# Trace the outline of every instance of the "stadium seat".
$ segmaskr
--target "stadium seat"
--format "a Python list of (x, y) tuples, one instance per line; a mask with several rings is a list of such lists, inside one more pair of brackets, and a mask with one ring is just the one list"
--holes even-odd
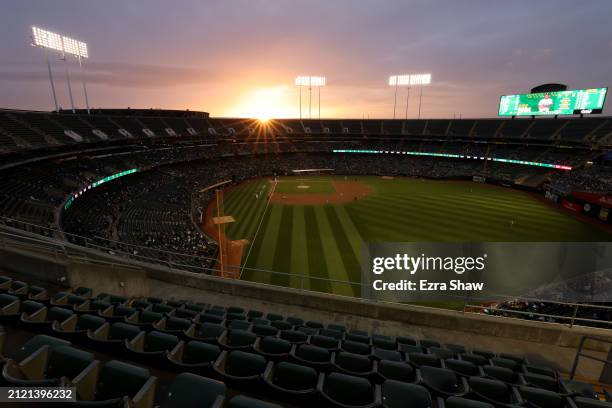
[(248, 318), (248, 320), (255, 326), (259, 326), (257, 325), (264, 326), (271, 326), (271, 324), (272, 322), (266, 319), (262, 318)]
[(444, 407), (447, 408), (496, 408), (492, 404), (485, 402), (459, 397), (452, 396), (448, 398), (444, 402)]
[(482, 366), (487, 365), (489, 364), (489, 360), (485, 357), (480, 355), (474, 354), (463, 353), (460, 355), (460, 359), (464, 361), (467, 361), (478, 366)]
[(19, 297), (7, 294), (3, 292), (0, 296), (0, 321), (6, 322), (19, 316), (20, 310), (20, 301)]
[(325, 329), (320, 329), (318, 334), (322, 336), (330, 337), (336, 339), (336, 340), (340, 340), (344, 337), (344, 333), (341, 331), (336, 330), (327, 328), (323, 328)]
[(406, 354), (413, 353), (425, 353), (425, 349), (418, 345), (405, 344), (401, 343), (398, 346), (400, 351)]
[(209, 312), (211, 311), (206, 311), (208, 312), (198, 314), (198, 318), (197, 323), (201, 323), (202, 324), (206, 323), (223, 324), (225, 320), (224, 315), (220, 315)]
[(448, 369), (428, 366), (422, 366), (420, 369), (420, 374), (422, 379), (422, 383), (437, 397), (439, 396), (444, 398), (452, 396), (464, 396), (468, 391), (468, 384), (465, 378), (456, 375), (453, 371)]
[(183, 335), (183, 333), (189, 329), (193, 324), (191, 320), (182, 318), (174, 317), (167, 317), (157, 322), (153, 323), (153, 327), (155, 330), (179, 336)]
[(266, 319), (272, 321), (277, 321), (282, 320), (284, 319), (282, 315), (273, 313), (269, 313), (266, 315)]
[(107, 352), (117, 352), (122, 350), (125, 340), (131, 340), (141, 333), (141, 329), (137, 326), (131, 325), (121, 322), (116, 322), (111, 325), (108, 322), (95, 331), (89, 330), (87, 332), (88, 341), (92, 347)]
[(186, 342), (182, 341), (170, 351), (166, 353), (169, 364), (174, 370), (178, 372), (187, 371), (198, 374), (205, 375), (211, 371), (214, 363), (221, 353), (221, 349), (215, 345), (194, 340)]
[(53, 307), (47, 308), (45, 307), (29, 315), (23, 312), (20, 319), (22, 325), (35, 332), (41, 332), (50, 331), (53, 321), (64, 322), (75, 314), (72, 310), (59, 307)]
[(446, 359), (445, 364), (446, 368), (453, 370), (457, 375), (466, 376), (483, 376), (482, 368), (470, 362), (456, 359)]
[(256, 324), (251, 327), (251, 331), (257, 336), (259, 337), (268, 336), (276, 336), (278, 333), (278, 329), (270, 325), (262, 325)]
[(429, 347), (428, 350), (430, 354), (434, 355), (443, 360), (456, 357), (456, 353), (452, 350), (446, 348), (434, 347)]
[(30, 286), (28, 292), (27, 299), (32, 300), (43, 302), (45, 302), (49, 301), (49, 295), (46, 289), (42, 287), (36, 286)]
[(471, 352), (471, 354), (481, 356), (487, 359), (490, 359), (495, 357), (495, 353), (492, 352), (487, 350), (479, 349), (472, 349)]
[(365, 355), (370, 355), (371, 350), (369, 345), (364, 343), (349, 340), (345, 340), (341, 342), (340, 349), (343, 351), (356, 354)]
[(136, 406), (149, 407), (153, 405), (157, 378), (150, 375), (149, 370), (119, 361), (113, 360), (103, 365), (98, 372), (94, 372), (89, 376), (79, 378), (72, 381), (77, 391), (78, 405), (96, 407), (115, 407), (123, 404), (127, 404), (129, 399)]
[(281, 330), (279, 337), (292, 343), (293, 344), (302, 344), (306, 343), (308, 339), (308, 335), (304, 333), (298, 331), (290, 330)]
[(141, 332), (131, 340), (125, 340), (125, 348), (130, 354), (130, 358), (148, 364), (163, 364), (166, 360), (166, 353), (171, 351), (179, 344), (179, 339), (177, 336), (167, 333), (155, 331), (149, 332)]
[(228, 321), (227, 327), (230, 331), (232, 330), (236, 330), (249, 331), (251, 328), (251, 324), (249, 321), (245, 320), (226, 320), (227, 323)]
[(149, 309), (152, 305), (153, 304), (144, 299), (135, 299), (130, 303), (130, 307), (135, 308), (140, 310), (144, 310)]
[(393, 380), (388, 380), (383, 383), (381, 388), (382, 398), (382, 408), (431, 408), (433, 404), (430, 394), (426, 388), (422, 386)]
[[(454, 352), (454, 353), (458, 355), (459, 354), (467, 352), (465, 346), (461, 345), (453, 344), (447, 344), (446, 343), (445, 348), (450, 350)], [(454, 399), (461, 398), (459, 397), (454, 397)]]
[(417, 344), (417, 340), (411, 337), (399, 336), (398, 338), (397, 336), (397, 341), (398, 345), (407, 345), (416, 346)]
[(324, 348), (329, 350), (334, 351), (338, 350), (339, 346), (339, 340), (334, 338), (321, 335), (311, 335), (309, 338), (308, 343), (315, 346)]
[(372, 350), (372, 357), (379, 360), (383, 360), (402, 361), (403, 359), (402, 354), (398, 351), (389, 350), (383, 349), (377, 347), (373, 347)]
[(324, 370), (328, 368), (331, 363), (331, 357), (332, 353), (327, 349), (307, 344), (302, 344), (298, 345), (294, 345), (290, 355), (297, 363), (313, 367), (319, 370)]
[(292, 343), (286, 340), (275, 337), (268, 336), (264, 337), (261, 337), (257, 339), (253, 347), (256, 352), (264, 356), (268, 359), (274, 360), (283, 359), (289, 357), (292, 347)]
[(377, 372), (378, 376), (384, 381), (387, 380), (392, 380), (409, 383), (414, 383), (420, 381), (420, 376), (417, 370), (408, 363), (388, 360), (383, 360), (378, 363)]
[(470, 391), (479, 400), (498, 406), (505, 406), (505, 407), (522, 404), (522, 400), (516, 388), (497, 380), (479, 377), (470, 377), (468, 380)]
[(322, 329), (325, 327), (321, 322), (313, 321), (307, 321), (305, 324), (305, 326), (310, 328), (317, 329)]
[(142, 310), (134, 313), (130, 316), (126, 316), (124, 319), (125, 322), (132, 325), (140, 326), (142, 329), (147, 330), (154, 328), (154, 323), (160, 322), (164, 318), (163, 314), (146, 310)]
[(555, 369), (548, 367), (542, 366), (538, 366), (526, 364), (525, 366), (524, 364), (524, 373), (543, 375), (545, 375), (556, 379), (560, 378), (558, 373)]
[(73, 289), (73, 293), (76, 295), (89, 299), (93, 296), (93, 291), (91, 288), (87, 287), (77, 287)]
[(353, 332), (351, 331), (345, 335), (345, 339), (350, 341), (363, 343), (369, 345), (371, 345), (371, 340), (369, 336), (370, 335), (365, 334), (365, 335), (360, 332)]
[(299, 327), (304, 325), (304, 321), (302, 318), (291, 316), (287, 317), (284, 321), (290, 324), (294, 327)]
[(247, 350), (251, 349), (255, 342), (257, 337), (254, 333), (242, 330), (230, 330), (225, 332), (219, 337), (218, 341), (221, 346), (225, 349), (232, 350)]
[(416, 367), (428, 366), (435, 367), (442, 367), (442, 360), (437, 356), (432, 354), (416, 353), (408, 353), (406, 359), (408, 362)]
[(211, 323), (204, 323), (197, 327), (193, 325), (187, 330), (185, 332), (186, 337), (190, 339), (196, 340), (213, 344), (218, 344), (218, 339), (226, 332), (225, 327), (219, 324)]
[(232, 351), (223, 351), (215, 362), (213, 367), (217, 374), (221, 376), (224, 381), (239, 387), (243, 387), (256, 386), (265, 370), (267, 363), (265, 358), (257, 354), (245, 352), (238, 350)]
[(524, 403), (529, 406), (544, 408), (557, 408), (574, 407), (568, 398), (552, 391), (533, 387), (521, 386), (519, 389), (519, 393)]
[(441, 347), (440, 343), (436, 341), (427, 339), (421, 339), (419, 342), (420, 346), (424, 348), (428, 348), (432, 347), (439, 348)]
[(335, 371), (342, 372), (353, 376), (370, 377), (374, 375), (377, 371), (377, 361), (371, 359), (365, 356), (344, 352), (333, 353), (331, 363)]
[(522, 379), (518, 373), (508, 368), (488, 365), (481, 367), (485, 376), (494, 379), (505, 382), (512, 385), (518, 385), (522, 384)]
[(339, 331), (337, 332), (345, 333), (346, 331), (346, 327), (342, 325), (334, 324), (328, 324), (327, 329), (330, 330)]
[(50, 306), (62, 306), (72, 308), (73, 306), (77, 306), (82, 304), (88, 300), (87, 298), (80, 296), (74, 294), (69, 292), (61, 292), (55, 296), (50, 299)]
[(568, 380), (562, 379), (560, 381), (562, 389), (566, 392), (563, 393), (587, 398), (598, 399), (598, 396), (593, 385), (592, 384), (579, 381), (575, 380)]
[(79, 376), (88, 376), (89, 372), (95, 369), (98, 363), (95, 359), (93, 354), (67, 346), (50, 347), (49, 345), (44, 345), (20, 362), (11, 359), (7, 360), (3, 368), (2, 374), (5, 381), (14, 386), (56, 386), (65, 385), (68, 381), (72, 381)]
[(277, 392), (285, 395), (283, 396), (290, 397), (290, 402), (299, 402), (304, 403), (309, 402), (309, 398), (315, 394), (319, 375), (314, 368), (295, 364), (283, 361), (283, 362), (274, 363), (270, 362), (267, 366), (263, 376), (264, 382), (273, 390), (275, 397)]
[(111, 304), (102, 300), (96, 299), (91, 299), (79, 305), (75, 305), (73, 308), (74, 311), (78, 313), (93, 314), (99, 314), (106, 311), (112, 306)]
[(66, 338), (72, 341), (78, 341), (87, 339), (87, 330), (95, 331), (101, 327), (106, 323), (105, 319), (99, 316), (90, 314), (84, 314), (78, 315), (74, 314), (66, 320), (62, 322), (56, 321), (52, 322), (52, 329), (55, 336)]
[(279, 330), (284, 331), (293, 331), (294, 327), (295, 326), (286, 321), (280, 320), (274, 320), (276, 321), (271, 321), (271, 325)]
[(137, 309), (121, 305), (113, 304), (107, 299), (111, 299), (106, 297), (106, 301), (112, 304), (112, 307), (102, 311), (101, 309), (98, 313), (108, 321), (111, 322), (123, 321), (125, 317), (130, 316), (137, 311)]
[(392, 338), (388, 336), (372, 336), (372, 345), (379, 348), (389, 350), (397, 350), (398, 348), (397, 342), (395, 338)]
[(573, 399), (573, 401), (578, 408), (612, 408), (612, 403), (607, 401), (603, 401), (590, 398), (582, 397), (578, 396)]
[(266, 402), (253, 398), (242, 395), (237, 395), (231, 399), (227, 405), (227, 408), (282, 408), (280, 405), (272, 403)]
[(372, 385), (367, 379), (334, 372), (324, 376), (320, 376), (318, 382), (317, 389), (324, 402), (333, 407), (346, 408), (350, 407), (373, 408), (381, 405), (381, 391), (379, 385)]
[(546, 375), (531, 373), (523, 373), (522, 376), (522, 383), (529, 386), (545, 389), (551, 391), (562, 394), (566, 392), (561, 386), (561, 384), (558, 379), (550, 376)]
[(522, 371), (522, 365), (514, 360), (500, 357), (494, 357), (490, 359), (491, 364), (495, 366), (502, 367), (510, 369), (514, 371)]
[(47, 335), (35, 335), (20, 347), (16, 350), (9, 354), (9, 358), (17, 362), (21, 362), (39, 349), (44, 346), (49, 346), (51, 351), (58, 347), (69, 346), (72, 344), (68, 341)]
[(223, 383), (191, 373), (186, 372), (177, 375), (168, 390), (165, 394), (159, 408), (221, 408), (225, 399), (226, 387)]
[(263, 318), (263, 312), (262, 312), (258, 310), (250, 310), (247, 312), (247, 316), (249, 319), (262, 318)]

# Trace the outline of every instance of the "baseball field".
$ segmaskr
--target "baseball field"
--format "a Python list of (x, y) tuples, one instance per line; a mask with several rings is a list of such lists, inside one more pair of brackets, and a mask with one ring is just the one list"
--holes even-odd
[[(346, 282), (360, 282), (361, 246), (363, 242), (486, 241), (611, 241), (612, 234), (590, 223), (579, 220), (527, 193), (468, 181), (435, 181), (403, 178), (324, 176), (293, 176), (276, 180), (258, 179), (246, 182), (225, 192), (224, 212), (236, 220), (224, 228), (228, 238), (245, 242), (241, 257), (244, 267), (241, 279), (347, 295), (358, 295), (358, 286)], [(263, 270), (281, 272), (271, 274)]]

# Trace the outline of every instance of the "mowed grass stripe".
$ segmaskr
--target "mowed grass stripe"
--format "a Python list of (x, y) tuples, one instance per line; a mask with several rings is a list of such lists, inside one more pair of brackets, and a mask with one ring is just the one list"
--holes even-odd
[[(353, 222), (352, 219), (346, 210), (345, 206), (334, 206), (336, 213), (346, 232), (354, 254), (359, 262), (359, 267), (361, 268), (362, 255), (362, 246), (364, 241), (357, 228)], [(350, 281), (361, 281), (361, 269), (355, 271), (348, 271)]]
[[(305, 236), (304, 236), (307, 248), (308, 266), (309, 275), (314, 277), (323, 278), (329, 278), (328, 269), (328, 265), (324, 262), (323, 245), (320, 239), (320, 234), (314, 207), (305, 205), (304, 210)], [(312, 279), (309, 284), (311, 290), (333, 293), (329, 281)]]
[[(276, 245), (273, 265), (271, 269), (276, 272), (289, 273), (291, 268), (291, 249), (293, 222), (293, 206), (286, 206), (282, 206), (278, 235)], [(290, 278), (288, 275), (273, 275), (271, 282), (273, 284), (281, 286), (289, 286)]]
[[(247, 267), (268, 270), (272, 270), (275, 255), (276, 245), (280, 228), (280, 222), (282, 206), (271, 205), (266, 213), (262, 222), (262, 226), (253, 244), (254, 246), (247, 262)], [(252, 279), (262, 283), (270, 283), (271, 279), (271, 274), (257, 271), (251, 271)]]
[(226, 199), (225, 213), (234, 217), (235, 221), (227, 229), (227, 233), (230, 238), (235, 239), (245, 238), (238, 235), (238, 231), (242, 228), (246, 218), (244, 217), (249, 208), (248, 202), (248, 198), (253, 196), (258, 184), (259, 183), (251, 182), (242, 189), (234, 194), (233, 193), (227, 201)]
[(292, 274), (290, 281), (290, 287), (307, 289), (311, 286), (308, 281), (296, 276), (297, 275), (308, 275), (309, 271), (308, 266), (308, 248), (305, 240), (306, 230), (304, 210), (304, 206), (293, 206), (293, 223), (291, 243), (290, 271)]
[[(323, 249), (323, 256), (328, 269), (328, 274), (331, 279), (342, 281), (348, 281), (348, 276), (342, 258), (341, 252), (338, 247), (338, 242), (330, 224), (326, 213), (323, 206), (315, 206), (314, 210), (320, 234), (320, 238)], [(338, 282), (332, 282), (331, 285), (334, 294), (340, 294), (349, 296), (353, 295), (352, 287)]]
[(246, 202), (247, 210), (241, 212), (241, 222), (238, 223), (239, 227), (236, 232), (236, 239), (246, 238), (247, 239), (251, 239), (255, 233), (267, 204), (267, 193), (269, 186), (265, 187), (264, 194), (257, 199), (253, 196), (251, 199), (252, 203)]
[[(355, 252), (350, 242), (350, 240), (343, 224), (340, 220), (334, 207), (332, 206), (324, 206), (325, 212), (339, 252), (340, 258), (342, 261), (347, 278), (346, 281), (360, 282), (360, 264), (358, 256)], [(351, 286), (349, 289), (352, 297), (361, 292), (355, 287)]]

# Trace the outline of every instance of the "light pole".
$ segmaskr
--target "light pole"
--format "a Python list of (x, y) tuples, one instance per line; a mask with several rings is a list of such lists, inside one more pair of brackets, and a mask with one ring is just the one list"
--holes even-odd
[(72, 93), (68, 63), (68, 56), (71, 55), (78, 58), (83, 82), (83, 88), (87, 110), (89, 114), (89, 104), (85, 81), (83, 74), (82, 59), (88, 57), (88, 49), (87, 44), (81, 41), (36, 27), (32, 26), (31, 46), (42, 48), (47, 50), (47, 65), (56, 111), (58, 110), (58, 104), (48, 54), (48, 50), (54, 50), (60, 52), (60, 58), (64, 63), (67, 83), (72, 111), (75, 112), (74, 100)]
[(302, 87), (308, 87), (309, 95), (309, 101), (308, 118), (312, 120), (312, 87), (318, 88), (318, 101), (319, 119), (320, 117), (321, 106), (320, 103), (320, 88), (326, 85), (326, 77), (320, 76), (298, 76), (295, 80), (295, 85), (299, 87), (300, 109), (300, 120), (302, 117), (302, 108), (301, 101), (302, 103), (301, 90)]
[(407, 93), (405, 113), (405, 119), (408, 120), (408, 114), (410, 91), (411, 86), (421, 86), (419, 100), (419, 110), (418, 117), (420, 118), (422, 95), (422, 86), (427, 85), (431, 83), (431, 74), (404, 74), (402, 75), (396, 75), (390, 76), (388, 84), (395, 87), (393, 118), (396, 119), (396, 111), (398, 87), (401, 86), (407, 86)]

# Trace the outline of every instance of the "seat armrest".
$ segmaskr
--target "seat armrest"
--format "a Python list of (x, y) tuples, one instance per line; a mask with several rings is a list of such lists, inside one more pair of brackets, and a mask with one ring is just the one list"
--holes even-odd
[(151, 376), (142, 387), (138, 392), (132, 399), (133, 404), (134, 408), (152, 408), (154, 403), (156, 383), (157, 383), (157, 377)]
[(80, 373), (70, 382), (77, 389), (77, 393), (80, 397), (80, 399), (87, 401), (93, 401), (95, 398), (95, 394), (97, 382), (99, 374), (100, 364), (100, 360), (94, 360)]

